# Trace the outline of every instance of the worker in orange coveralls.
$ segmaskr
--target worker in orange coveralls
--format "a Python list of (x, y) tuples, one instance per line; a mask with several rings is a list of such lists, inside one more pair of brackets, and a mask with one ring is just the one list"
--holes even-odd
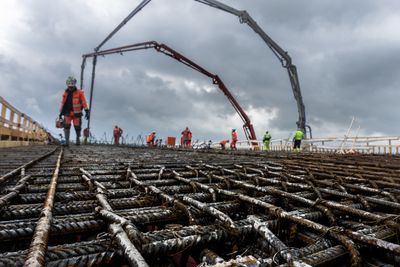
[(230, 147), (232, 150), (237, 150), (236, 145), (238, 138), (236, 131), (236, 129), (232, 129), (232, 138), (231, 142)]
[(90, 131), (89, 128), (85, 128), (83, 131), (84, 141), (85, 146), (87, 143), (87, 141), (90, 135)]
[(123, 131), (121, 128), (116, 125), (114, 128), (113, 132), (114, 140), (114, 145), (119, 145), (119, 140), (122, 135)]
[(154, 130), (153, 132), (149, 134), (146, 138), (146, 142), (149, 147), (151, 147), (155, 146), (155, 141), (156, 133)]
[(189, 148), (191, 145), (192, 134), (188, 127), (186, 127), (184, 131), (181, 132), (182, 136), (183, 146), (185, 148)]
[(81, 126), (82, 122), (81, 120), (82, 114), (82, 110), (85, 109), (85, 117), (88, 121), (89, 117), (89, 108), (85, 96), (84, 91), (80, 89), (77, 89), (76, 84), (77, 80), (73, 77), (69, 76), (66, 81), (67, 88), (64, 92), (62, 98), (59, 117), (61, 119), (64, 115), (64, 127), (65, 145), (69, 146), (71, 122), (73, 122), (76, 133), (76, 145), (80, 145), (80, 140)]
[(228, 142), (229, 144), (229, 140), (222, 140), (221, 142), (220, 140), (221, 149), (224, 150), (225, 150), (225, 147)]
[(190, 129), (187, 137), (187, 147), (190, 148), (191, 148), (192, 135), (192, 131), (191, 133)]

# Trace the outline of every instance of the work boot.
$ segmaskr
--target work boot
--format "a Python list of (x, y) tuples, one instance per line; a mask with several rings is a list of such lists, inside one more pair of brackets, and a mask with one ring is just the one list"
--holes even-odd
[(80, 144), (80, 140), (81, 128), (79, 127), (75, 127), (76, 137), (76, 145), (79, 146)]
[(68, 148), (69, 144), (70, 132), (70, 129), (64, 129), (65, 144), (65, 146), (67, 146)]

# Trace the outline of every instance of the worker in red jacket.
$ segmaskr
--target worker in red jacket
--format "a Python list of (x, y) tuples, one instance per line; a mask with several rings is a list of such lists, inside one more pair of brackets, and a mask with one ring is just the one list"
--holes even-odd
[(187, 147), (190, 148), (191, 148), (192, 134), (193, 133), (189, 130), (187, 137)]
[(192, 133), (187, 126), (184, 131), (181, 132), (182, 136), (181, 140), (183, 141), (183, 147), (185, 148), (189, 148), (191, 145)]
[(155, 146), (155, 143), (156, 133), (154, 130), (153, 132), (149, 134), (146, 138), (146, 142), (149, 147), (151, 147)]
[(87, 141), (90, 136), (90, 132), (89, 128), (85, 128), (83, 131), (84, 141), (84, 145), (88, 144), (87, 143)]
[(113, 132), (114, 140), (114, 145), (119, 145), (119, 140), (122, 135), (123, 131), (121, 128), (116, 125), (114, 128)]
[(65, 145), (68, 146), (69, 144), (71, 122), (73, 122), (76, 133), (76, 145), (80, 145), (80, 140), (81, 126), (82, 122), (81, 120), (82, 114), (82, 110), (85, 109), (85, 117), (88, 121), (89, 117), (89, 108), (85, 96), (84, 91), (80, 89), (77, 89), (76, 84), (77, 80), (71, 76), (66, 79), (67, 88), (64, 92), (62, 98), (59, 115), (60, 119), (64, 116), (64, 125)]
[(236, 129), (232, 129), (232, 138), (231, 142), (230, 147), (232, 150), (237, 150), (236, 145), (238, 138), (236, 131)]
[(225, 150), (226, 144), (229, 143), (229, 140), (222, 140), (221, 142), (220, 140), (220, 145), (222, 150)]

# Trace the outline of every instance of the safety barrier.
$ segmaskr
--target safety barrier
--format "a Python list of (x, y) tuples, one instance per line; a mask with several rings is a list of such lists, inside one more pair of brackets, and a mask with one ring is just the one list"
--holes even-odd
[[(327, 138), (307, 139), (302, 141), (302, 151), (305, 151), (321, 153), (331, 153), (346, 154), (350, 153), (361, 154), (377, 154), (396, 155), (400, 155), (400, 136), (379, 136), (375, 137), (371, 136), (369, 137), (357, 137), (337, 138), (333, 137)], [(272, 141), (270, 150), (275, 151), (291, 151), (293, 150), (291, 141), (281, 139)]]
[[(381, 136), (377, 137), (349, 137), (345, 139), (332, 137), (330, 138), (304, 139), (301, 145), (301, 151), (307, 152), (324, 153), (347, 154), (377, 154), (396, 155), (400, 155), (400, 137), (396, 136)], [(293, 151), (293, 143), (291, 140), (283, 139), (275, 139), (271, 141), (269, 151), (275, 151), (288, 152)], [(265, 150), (262, 141), (252, 141), (251, 143), (247, 140), (239, 140), (236, 145), (238, 150)], [(220, 147), (219, 142), (215, 142), (211, 144), (211, 148), (219, 149)], [(230, 149), (229, 142), (225, 149)]]
[(0, 105), (1, 109), (0, 118), (0, 147), (20, 146), (34, 144), (44, 144), (48, 141), (49, 136), (46, 130), (37, 122), (25, 114), (19, 111), (5, 100), (4, 98), (0, 96)]

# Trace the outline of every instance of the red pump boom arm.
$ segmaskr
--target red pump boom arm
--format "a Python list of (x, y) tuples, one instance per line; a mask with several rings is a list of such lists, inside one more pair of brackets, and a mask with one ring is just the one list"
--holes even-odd
[(174, 59), (199, 72), (211, 78), (213, 83), (214, 84), (218, 85), (219, 89), (223, 92), (230, 102), (244, 123), (243, 127), (247, 140), (256, 140), (256, 135), (252, 124), (249, 118), (245, 112), (235, 98), (231, 93), (218, 75), (211, 73), (202, 67), (171, 48), (164, 44), (160, 44), (154, 41), (149, 41), (116, 48), (109, 49), (95, 52), (83, 55), (83, 62), (85, 62), (87, 57), (94, 57), (107, 55), (111, 54), (120, 53), (131, 51), (153, 48), (157, 51), (162, 53)]

